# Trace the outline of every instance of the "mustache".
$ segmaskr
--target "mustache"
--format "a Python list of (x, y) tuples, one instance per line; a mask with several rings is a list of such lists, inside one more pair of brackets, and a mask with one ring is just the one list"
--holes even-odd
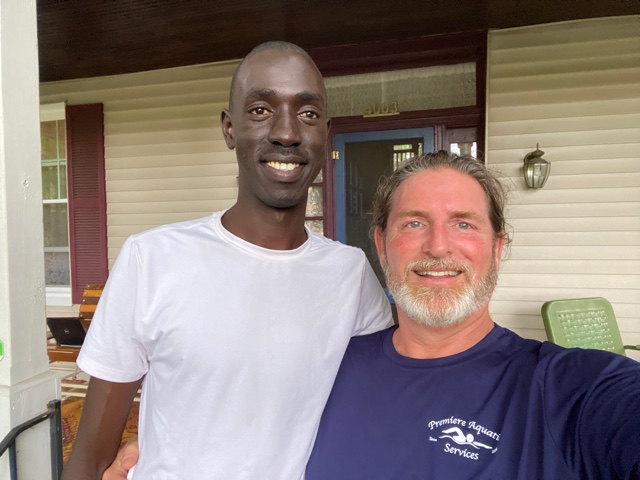
[(270, 154), (275, 154), (288, 157), (290, 156), (302, 158), (307, 163), (307, 158), (303, 155), (298, 146), (293, 145), (293, 146), (271, 145), (268, 147), (262, 148), (260, 151), (260, 155), (262, 156)]
[(409, 274), (411, 271), (418, 270), (429, 270), (436, 269), (443, 270), (460, 271), (464, 272), (467, 276), (471, 276), (473, 273), (473, 269), (467, 264), (449, 259), (444, 258), (442, 259), (424, 259), (412, 262), (405, 267), (405, 276)]

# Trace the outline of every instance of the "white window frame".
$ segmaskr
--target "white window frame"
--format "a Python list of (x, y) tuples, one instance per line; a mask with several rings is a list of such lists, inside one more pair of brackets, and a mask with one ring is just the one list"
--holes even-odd
[[(72, 302), (71, 285), (67, 286), (46, 286), (46, 306), (72, 306)], [(40, 105), (40, 122), (61, 120), (65, 120), (65, 103), (58, 103), (54, 104)], [(70, 255), (70, 247), (43, 247), (45, 252), (68, 252)], [(68, 203), (68, 197), (67, 200), (43, 200), (43, 205), (47, 203)]]

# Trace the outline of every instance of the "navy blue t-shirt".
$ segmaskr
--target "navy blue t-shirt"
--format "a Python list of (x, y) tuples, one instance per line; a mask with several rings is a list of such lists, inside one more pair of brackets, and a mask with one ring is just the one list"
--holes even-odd
[(306, 470), (306, 480), (425, 480), (490, 479), (503, 480), (526, 479), (640, 479), (640, 364), (623, 356), (600, 351), (562, 348), (550, 343), (524, 339), (497, 325), (481, 342), (465, 352), (445, 358), (422, 360), (399, 356), (392, 344), (393, 328), (351, 340), (323, 415), (314, 448)]

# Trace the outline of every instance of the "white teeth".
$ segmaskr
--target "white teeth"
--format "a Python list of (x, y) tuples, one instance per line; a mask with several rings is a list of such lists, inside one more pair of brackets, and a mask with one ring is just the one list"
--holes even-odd
[(418, 275), (423, 276), (443, 277), (446, 276), (456, 276), (460, 273), (456, 271), (419, 271), (421, 272), (416, 272)]
[(267, 162), (267, 165), (275, 169), (283, 171), (289, 171), (294, 169), (300, 165), (296, 163), (269, 162)]

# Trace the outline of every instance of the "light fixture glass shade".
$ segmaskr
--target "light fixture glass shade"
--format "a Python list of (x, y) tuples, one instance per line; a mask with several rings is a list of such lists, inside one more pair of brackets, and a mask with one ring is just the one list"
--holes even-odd
[(524, 177), (526, 184), (529, 188), (542, 188), (548, 179), (551, 164), (542, 158), (544, 152), (536, 148), (536, 150), (526, 155), (524, 159)]

